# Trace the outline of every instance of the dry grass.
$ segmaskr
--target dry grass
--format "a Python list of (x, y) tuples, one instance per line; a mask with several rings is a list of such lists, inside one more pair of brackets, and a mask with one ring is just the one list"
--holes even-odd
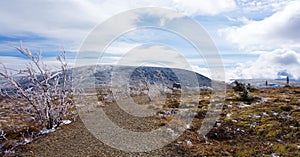
[[(274, 88), (266, 89), (260, 89), (251, 93), (251, 95), (262, 99), (258, 102), (244, 102), (237, 100), (238, 94), (232, 90), (227, 91), (226, 100), (220, 118), (214, 127), (207, 135), (207, 139), (199, 138), (197, 132), (207, 111), (207, 107), (209, 103), (210, 93), (192, 94), (184, 100), (185, 104), (179, 108), (173, 103), (179, 100), (170, 101), (154, 102), (155, 106), (147, 107), (157, 110), (157, 115), (146, 124), (154, 126), (145, 129), (148, 131), (167, 124), (173, 119), (173, 114), (167, 115), (166, 113), (180, 110), (181, 109), (193, 109), (197, 114), (190, 126), (177, 140), (162, 149), (144, 154), (134, 154), (136, 156), (166, 155), (189, 156), (259, 156), (269, 155), (290, 156), (300, 156), (300, 87), (288, 87), (275, 89)], [(7, 106), (5, 100), (0, 103), (1, 111), (0, 125), (7, 133), (7, 138), (10, 140), (24, 138), (24, 132), (27, 131), (21, 128), (28, 128), (28, 134), (38, 131), (26, 116), (19, 113), (16, 114), (12, 109), (12, 106)], [(37, 141), (25, 146), (19, 147), (17, 153), (36, 152), (36, 154), (43, 154), (42, 150), (36, 150), (47, 143), (49, 144), (50, 139), (55, 138), (59, 141), (64, 139), (57, 139), (57, 136), (66, 136), (70, 138), (69, 140), (60, 142), (70, 143), (70, 150), (68, 156), (75, 155), (72, 145), (80, 146), (79, 142), (77, 143), (72, 139), (73, 129), (79, 129), (76, 122), (69, 126), (64, 126), (57, 132), (44, 136)], [(106, 146), (101, 145), (101, 149), (97, 143), (96, 152), (91, 151), (89, 147), (83, 146), (81, 151), (86, 151), (86, 155), (101, 156), (102, 153), (106, 156), (112, 156), (115, 152), (121, 156), (132, 155), (127, 153), (123, 153), (116, 150), (112, 150)], [(104, 104), (100, 106), (104, 108), (115, 122), (118, 123), (117, 115), (121, 112), (113, 102), (108, 103), (102, 102)], [(138, 104), (143, 105), (143, 101), (150, 101), (144, 97), (139, 98), (136, 96), (135, 101), (139, 102)], [(81, 143), (88, 143), (92, 141), (91, 137), (82, 137)], [(129, 122), (131, 125), (133, 118), (129, 118), (123, 127), (129, 129)], [(51, 154), (51, 150), (47, 150), (47, 155), (56, 155), (55, 147), (48, 148), (53, 150), (53, 154)], [(132, 130), (138, 131), (142, 128), (137, 127)], [(10, 149), (8, 143), (5, 149)], [(67, 147), (67, 144), (62, 145)], [(68, 150), (63, 151), (68, 153)]]

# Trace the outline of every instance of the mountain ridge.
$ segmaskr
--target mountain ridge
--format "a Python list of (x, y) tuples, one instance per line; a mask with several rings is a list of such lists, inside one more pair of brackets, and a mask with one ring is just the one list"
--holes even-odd
[[(211, 79), (196, 72), (183, 69), (173, 68), (169, 68), (149, 66), (142, 66), (138, 67), (130, 66), (101, 65), (100, 65), (95, 65), (91, 66), (84, 66), (72, 68), (67, 71), (67, 77), (71, 77), (74, 80), (84, 77), (83, 78), (87, 79), (83, 82), (90, 84), (86, 84), (81, 85), (82, 87), (87, 86), (92, 86), (93, 83), (97, 85), (108, 85), (111, 81), (116, 80), (112, 77), (118, 78), (122, 81), (128, 80), (130, 85), (139, 82), (145, 83), (146, 80), (151, 84), (157, 83), (159, 84), (163, 82), (168, 85), (172, 86), (173, 83), (179, 83), (188, 86), (192, 87), (199, 86), (199, 87), (204, 86), (211, 87)], [(31, 81), (29, 77), (23, 76), (19, 76), (15, 78), (21, 85), (24, 89), (30, 88), (33, 86)], [(0, 88), (2, 89), (9, 88), (9, 84), (4, 78), (0, 78)], [(42, 79), (39, 75), (37, 79)], [(58, 70), (52, 74), (59, 72)], [(128, 78), (124, 78), (125, 76), (129, 76)], [(129, 74), (127, 73), (132, 72)]]

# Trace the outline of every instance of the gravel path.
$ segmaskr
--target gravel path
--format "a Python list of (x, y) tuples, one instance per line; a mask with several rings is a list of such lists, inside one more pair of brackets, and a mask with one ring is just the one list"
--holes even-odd
[[(66, 156), (64, 157), (71, 156), (173, 156), (177, 154), (177, 156), (184, 156), (184, 152), (174, 148), (175, 144), (169, 144), (163, 148), (148, 152), (140, 153), (135, 153), (122, 151), (111, 147), (103, 143), (92, 135), (86, 128), (83, 123), (81, 119), (78, 120), (68, 125), (62, 126), (56, 131), (38, 139), (27, 145), (19, 147), (15, 155), (24, 156)], [(104, 107), (104, 110), (107, 116), (116, 124), (125, 129), (140, 132), (145, 132), (150, 131), (157, 128), (158, 124), (152, 123), (156, 121), (154, 117), (150, 118), (138, 118), (125, 113), (121, 110), (115, 105), (109, 107)]]

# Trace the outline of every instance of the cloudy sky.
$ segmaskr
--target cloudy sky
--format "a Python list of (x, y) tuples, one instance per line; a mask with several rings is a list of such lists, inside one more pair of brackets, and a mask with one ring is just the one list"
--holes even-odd
[[(18, 67), (27, 62), (11, 45), (18, 45), (19, 41), (23, 40), (23, 46), (29, 48), (34, 52), (38, 52), (41, 48), (43, 57), (49, 64), (55, 64), (55, 57), (64, 47), (68, 52), (70, 62), (74, 64), (77, 53), (81, 48), (82, 44), (91, 32), (100, 24), (125, 11), (143, 7), (157, 7), (174, 10), (177, 14), (167, 15), (161, 12), (148, 10), (148, 12), (137, 12), (131, 15), (125, 20), (121, 19), (103, 31), (108, 33), (115, 29), (127, 26), (134, 28), (155, 23), (159, 26), (171, 24), (175, 27), (183, 30), (191, 29), (188, 24), (181, 22), (182, 18), (179, 14), (190, 18), (198, 23), (209, 35), (218, 50), (223, 62), (226, 74), (226, 79), (242, 78), (247, 79), (265, 78), (272, 79), (283, 77), (287, 75), (295, 79), (300, 79), (300, 1), (294, 0), (196, 0), (93, 0), (86, 1), (72, 0), (55, 1), (51, 0), (36, 1), (32, 0), (24, 1), (11, 0), (9, 1), (0, 1), (0, 62), (12, 67)], [(196, 52), (193, 46), (175, 33), (171, 33), (160, 29), (137, 29), (127, 32), (120, 36), (106, 48), (105, 52), (99, 62), (107, 64), (115, 64), (129, 51), (133, 49), (167, 58), (172, 61), (172, 57), (162, 54), (173, 54), (174, 58), (181, 56), (185, 58), (194, 70), (209, 77), (211, 72), (207, 64), (207, 59)], [(94, 52), (86, 55), (84, 59), (89, 63), (93, 63), (98, 59)], [(169, 62), (169, 65), (176, 67), (176, 63)], [(131, 56), (129, 61), (134, 62)], [(146, 44), (148, 46), (140, 46)]]

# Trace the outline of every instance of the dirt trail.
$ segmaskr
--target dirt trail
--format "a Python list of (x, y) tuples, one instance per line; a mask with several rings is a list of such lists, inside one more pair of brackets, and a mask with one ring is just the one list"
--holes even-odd
[[(56, 131), (38, 139), (29, 144), (22, 146), (17, 150), (15, 155), (26, 156), (68, 156), (170, 156), (181, 152), (176, 152), (177, 150), (173, 148), (172, 144), (164, 147), (164, 148), (149, 152), (141, 153), (123, 152), (125, 151), (118, 150), (108, 146), (103, 143), (95, 137), (89, 132), (80, 118), (78, 120), (70, 124), (61, 127)], [(107, 116), (116, 124), (122, 127), (133, 131), (146, 132), (157, 128), (158, 124), (153, 123), (156, 118), (138, 118), (130, 115), (121, 110), (115, 105), (111, 105), (110, 107), (104, 107), (104, 110)]]
[(170, 146), (166, 146), (165, 148), (154, 151), (143, 153), (131, 153), (118, 150), (110, 147), (104, 144), (93, 136), (85, 127), (81, 120), (77, 121), (65, 126), (63, 126), (56, 131), (45, 136), (27, 145), (20, 147), (15, 155), (26, 156), (66, 156), (64, 157), (71, 156), (167, 156), (176, 153), (171, 150)]

